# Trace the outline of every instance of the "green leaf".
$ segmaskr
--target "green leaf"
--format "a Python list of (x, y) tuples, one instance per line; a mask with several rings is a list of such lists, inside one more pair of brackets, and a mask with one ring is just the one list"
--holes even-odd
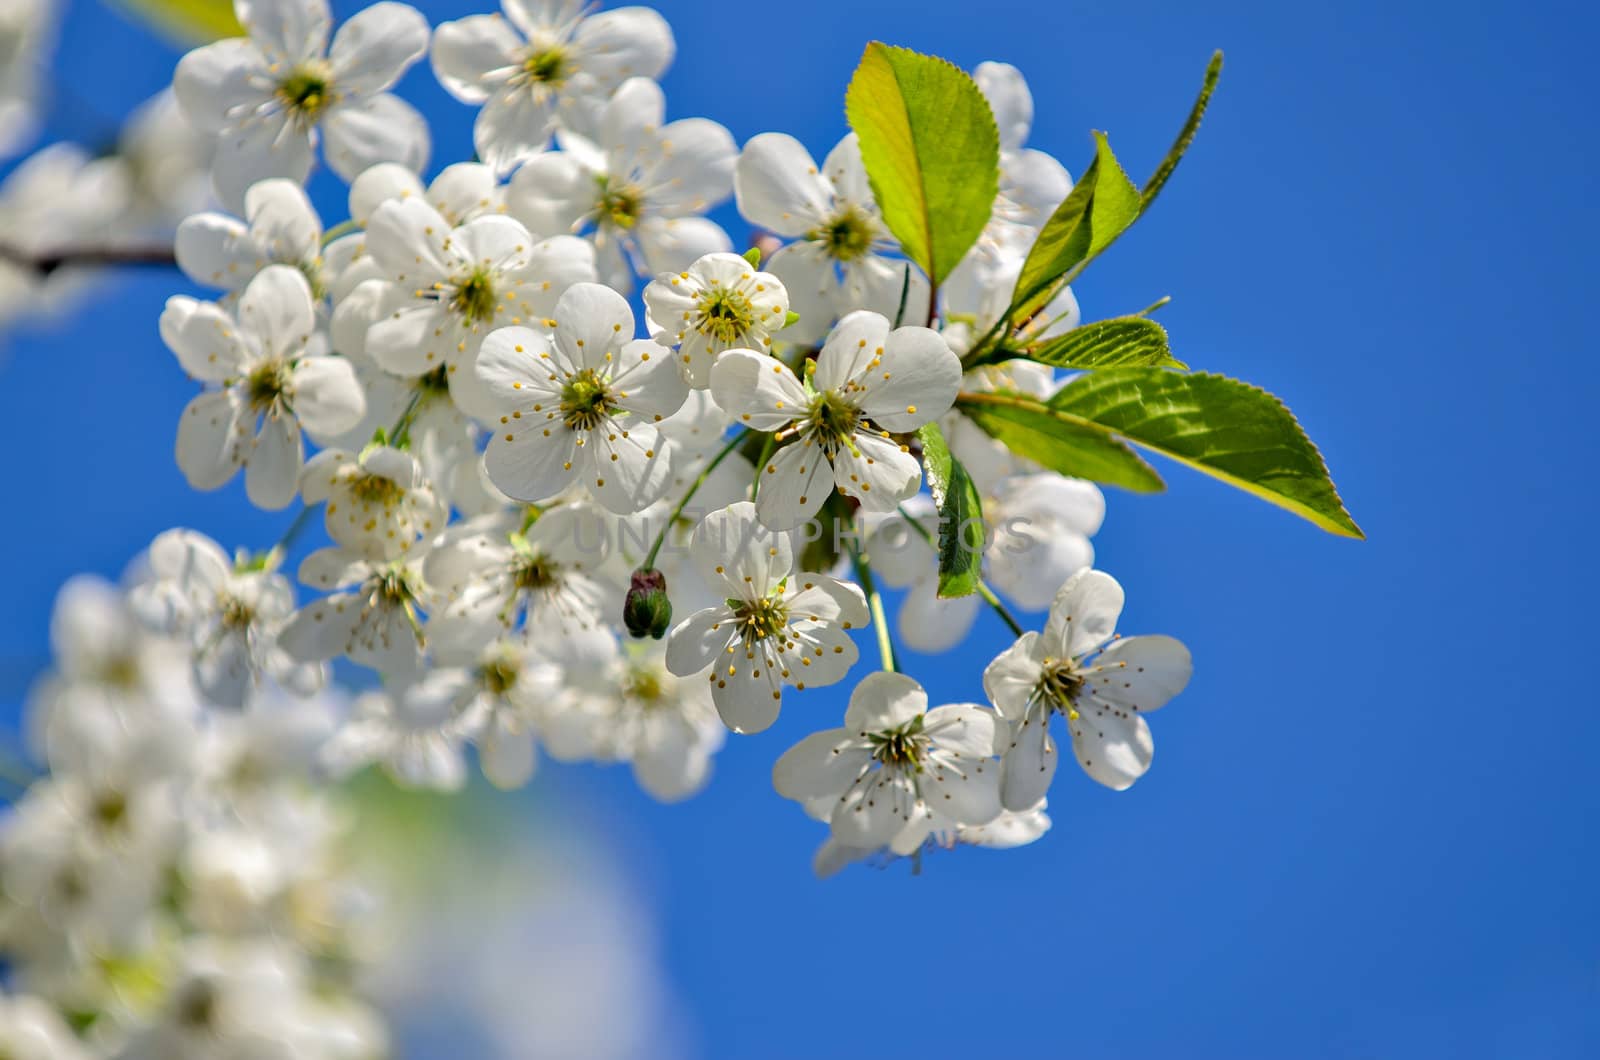
[(946, 60), (875, 42), (868, 45), (847, 89), (846, 111), (850, 126), (858, 135), (862, 160), (885, 222), (909, 258), (923, 268), (935, 285), (942, 282), (976, 240), (989, 219), (998, 188), (999, 132), (987, 102), (971, 77)]
[(236, 18), (231, 0), (119, 0), (121, 6), (134, 16), (149, 24), (165, 36), (185, 43), (196, 44), (224, 38), (245, 36), (245, 30)]
[(1188, 366), (1172, 357), (1165, 329), (1153, 321), (1140, 317), (1120, 317), (1084, 325), (1035, 346), (1015, 351), (1015, 355), (1024, 357), (1043, 364), (1070, 369), (1093, 370), (1115, 367), (1136, 366), (1183, 368)]
[(1180, 374), (1156, 369), (1124, 368), (1089, 373), (1064, 386), (1048, 403), (1053, 412), (1108, 431), (1141, 447), (1169, 457), (1295, 513), (1333, 534), (1356, 538), (1365, 537), (1342, 504), (1321, 455), (1280, 399), (1249, 384), (1211, 373)]
[(1096, 132), (1096, 155), (1090, 166), (1041, 231), (1024, 264), (1013, 295), (1010, 318), (1021, 323), (1039, 311), (1142, 215), (1160, 192), (1192, 142), (1220, 76), (1223, 54), (1218, 50), (1208, 64), (1200, 93), (1168, 154), (1142, 190), (1137, 189), (1117, 161), (1104, 134)]
[(930, 422), (917, 431), (922, 444), (924, 466), (930, 490), (939, 514), (938, 556), (939, 560), (937, 595), (943, 599), (975, 594), (979, 587), (985, 537), (981, 500), (971, 477), (951, 453), (937, 425)]
[(957, 408), (1016, 454), (1062, 474), (1089, 479), (1139, 492), (1160, 492), (1165, 485), (1155, 470), (1127, 445), (1111, 436), (1105, 429), (1065, 414), (1030, 396), (1005, 392), (967, 393), (958, 398)]
[(1141, 210), (1145, 209), (1156, 198), (1190, 146), (1199, 127), (1220, 76), (1223, 64), (1223, 53), (1219, 50), (1212, 55), (1203, 79), (1202, 87), (1188, 117), (1168, 153), (1141, 191)]
[(1141, 205), (1139, 191), (1115, 157), (1104, 134), (1095, 131), (1096, 156), (1068, 196), (1047, 221), (1026, 258), (1014, 291), (1010, 316), (1019, 322), (1033, 316), (1051, 300), (1072, 272), (1080, 271), (1138, 218)]

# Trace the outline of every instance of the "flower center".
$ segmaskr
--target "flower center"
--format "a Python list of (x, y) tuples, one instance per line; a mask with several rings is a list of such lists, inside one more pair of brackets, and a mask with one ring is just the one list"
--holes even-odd
[(497, 298), (492, 275), (485, 268), (479, 267), (457, 283), (455, 292), (450, 301), (450, 308), (471, 326), (490, 321), (495, 315)]
[(128, 806), (126, 797), (119, 791), (108, 790), (95, 795), (91, 805), (91, 814), (98, 825), (106, 831), (118, 826), (126, 817)]
[(924, 718), (920, 715), (901, 727), (869, 734), (867, 738), (871, 747), (872, 758), (885, 766), (899, 766), (919, 769), (929, 742), (923, 731)]
[(592, 430), (610, 417), (615, 408), (610, 390), (606, 382), (592, 369), (586, 367), (571, 377), (564, 386), (561, 398), (561, 408), (565, 425), (572, 430)]
[(558, 583), (560, 567), (541, 555), (519, 555), (512, 571), (512, 582), (518, 591), (533, 591), (551, 587)]
[(1047, 659), (1034, 689), (1033, 699), (1046, 704), (1052, 709), (1064, 714), (1071, 720), (1077, 720), (1079, 715), (1075, 705), (1076, 699), (1085, 685), (1085, 681), (1071, 660), (1056, 661)]
[(331, 83), (324, 69), (315, 65), (305, 65), (294, 68), (277, 86), (277, 96), (299, 121), (305, 124), (314, 124), (332, 100)]
[(481, 678), (484, 688), (495, 696), (503, 695), (516, 685), (520, 673), (515, 659), (506, 654), (496, 657), (482, 668)]
[(283, 396), (288, 387), (290, 373), (287, 365), (280, 359), (270, 359), (259, 363), (251, 369), (245, 380), (246, 397), (251, 411), (258, 413), (267, 411)]
[(637, 186), (621, 181), (614, 181), (607, 177), (598, 177), (597, 221), (603, 226), (630, 231), (639, 221), (643, 206), (643, 193)]
[(247, 628), (255, 618), (253, 608), (235, 596), (229, 594), (223, 596), (220, 609), (220, 621), (224, 628), (236, 630), (241, 630)]
[(349, 492), (356, 501), (367, 504), (376, 504), (386, 508), (392, 507), (400, 502), (405, 496), (405, 490), (393, 480), (376, 474), (362, 472), (353, 477), (349, 483)]
[(831, 389), (816, 396), (812, 401), (806, 422), (807, 434), (830, 459), (841, 449), (852, 448), (852, 440), (863, 418), (859, 407), (842, 397)]
[(726, 601), (734, 615), (738, 631), (746, 644), (778, 638), (788, 625), (787, 609), (778, 597), (764, 597), (754, 601), (732, 600)]
[(719, 286), (706, 290), (699, 297), (693, 325), (697, 331), (723, 344), (730, 344), (739, 340), (749, 332), (756, 314), (749, 298), (740, 291)]
[(623, 694), (647, 710), (663, 705), (665, 698), (665, 690), (661, 674), (653, 668), (641, 666), (630, 666), (622, 681)]
[(549, 46), (531, 51), (522, 62), (522, 69), (529, 82), (536, 85), (547, 85), (558, 87), (571, 76), (573, 71), (571, 62), (565, 50), (559, 46)]
[(874, 226), (869, 216), (854, 204), (846, 206), (820, 226), (806, 233), (806, 239), (822, 243), (828, 254), (836, 260), (842, 262), (852, 261), (866, 254), (872, 245), (874, 234)]

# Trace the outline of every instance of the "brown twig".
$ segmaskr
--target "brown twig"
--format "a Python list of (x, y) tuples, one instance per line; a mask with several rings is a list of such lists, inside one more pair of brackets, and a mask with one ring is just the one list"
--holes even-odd
[(175, 250), (169, 245), (123, 246), (84, 246), (53, 248), (34, 255), (5, 244), (0, 244), (0, 259), (45, 277), (64, 267), (151, 266), (176, 266)]

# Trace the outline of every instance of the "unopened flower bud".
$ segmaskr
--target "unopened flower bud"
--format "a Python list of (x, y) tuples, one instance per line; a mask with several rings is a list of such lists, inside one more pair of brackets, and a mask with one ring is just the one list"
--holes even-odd
[(672, 608), (667, 594), (665, 575), (658, 570), (640, 568), (633, 572), (623, 611), (624, 624), (631, 635), (636, 638), (651, 637), (659, 640), (667, 631), (671, 622)]

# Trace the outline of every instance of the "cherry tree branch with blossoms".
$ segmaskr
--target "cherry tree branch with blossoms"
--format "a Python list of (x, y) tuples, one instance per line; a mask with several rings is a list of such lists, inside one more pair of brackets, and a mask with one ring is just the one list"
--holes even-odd
[[(1178, 361), (1150, 309), (1086, 322), (1070, 284), (1147, 210), (1190, 146), (1221, 69), (1218, 54), (1172, 150), (1141, 189), (1099, 133), (1079, 179), (1027, 141), (1034, 104), (1020, 71), (995, 61), (968, 71), (902, 48), (870, 43), (845, 95), (850, 129), (821, 159), (782, 131), (739, 143), (715, 120), (670, 115), (658, 80), (677, 50), (670, 28), (652, 9), (504, 0), (504, 9), (432, 25), (406, 4), (380, 1), (336, 26), (324, 0), (235, 0), (240, 34), (195, 48), (178, 63), (162, 114), (203, 180), (202, 201), (171, 210), (171, 243), (92, 243), (105, 210), (54, 211), (39, 240), (0, 244), (0, 278), (26, 302), (88, 267), (174, 264), (204, 295), (173, 294), (155, 326), (196, 392), (176, 424), (174, 460), (194, 490), (220, 490), (238, 478), (256, 509), (299, 513), (280, 540), (225, 547), (197, 530), (175, 527), (153, 541), (124, 589), (74, 584), (58, 604), (55, 671), (33, 704), (50, 774), (30, 786), (0, 836), (8, 921), (2, 945), (28, 995), (0, 1013), (0, 1053), (24, 1025), (53, 1042), (51, 1055), (174, 1056), (197, 1040), (272, 1041), (297, 1056), (379, 1056), (385, 1035), (349, 973), (356, 919), (328, 895), (345, 887), (327, 814), (344, 778), (375, 764), (403, 785), (457, 791), (475, 767), (501, 788), (525, 785), (542, 759), (628, 764), (640, 788), (668, 803), (697, 795), (724, 747), (771, 756), (774, 788), (826, 828), (814, 869), (1039, 841), (1063, 740), (1084, 775), (1113, 792), (1137, 783), (1153, 762), (1150, 715), (1185, 690), (1193, 662), (1174, 637), (1118, 634), (1124, 590), (1093, 562), (1108, 486), (1153, 492), (1162, 480), (1139, 452), (1158, 452), (1345, 536), (1360, 537), (1311, 442), (1276, 397)], [(1011, 631), (980, 675), (986, 701), (930, 706), (910, 653), (945, 653), (971, 639), (981, 604)], [(430, 172), (431, 131), (394, 85), (423, 60), (471, 117), (476, 155)], [(135, 173), (41, 151), (0, 187), (0, 217), (37, 212), (52, 184), (125, 189)], [(821, 729), (784, 751), (757, 740), (798, 696)], [(303, 187), (320, 166), (347, 183), (347, 218), (328, 226)], [(731, 198), (758, 248), (744, 255), (709, 213)], [(296, 535), (319, 516), (330, 543), (284, 568)], [(362, 691), (343, 709), (329, 692), (335, 672)], [(863, 666), (857, 637), (870, 624), (880, 667)], [(155, 984), (138, 1004), (122, 1004), (130, 977)], [(296, 916), (306, 892), (322, 897), (316, 919)]]

